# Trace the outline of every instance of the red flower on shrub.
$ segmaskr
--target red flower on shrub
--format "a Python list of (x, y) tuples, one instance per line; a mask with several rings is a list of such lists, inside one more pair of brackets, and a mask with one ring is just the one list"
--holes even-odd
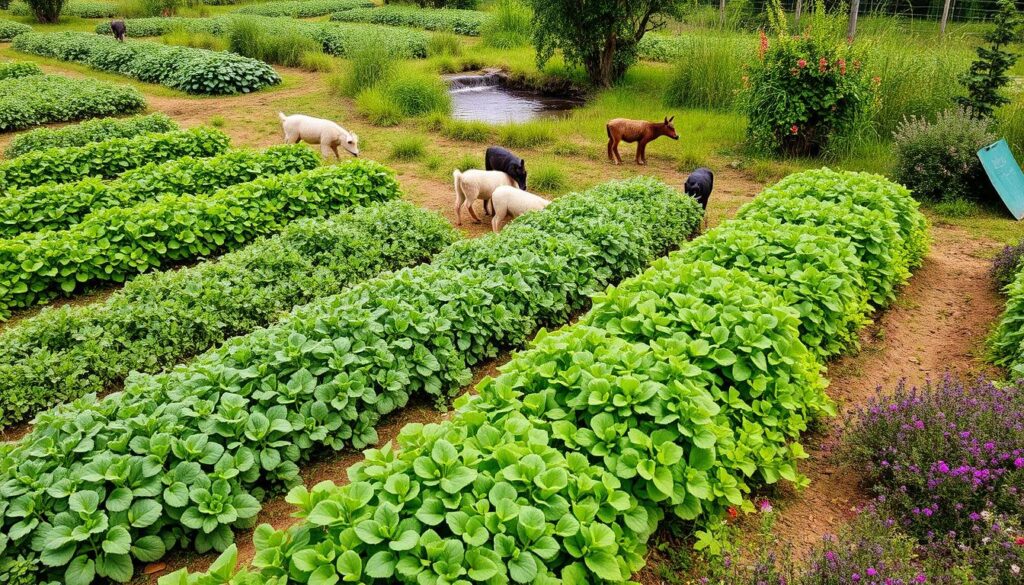
[(768, 38), (765, 33), (763, 29), (759, 31), (760, 39), (759, 47), (758, 51), (759, 55), (759, 59), (763, 60), (766, 54), (769, 47), (769, 43)]
[(1024, 546), (1024, 537), (1016, 537), (1014, 543), (1019, 546)]
[(738, 512), (736, 508), (730, 506), (727, 510), (728, 517), (731, 519), (736, 519), (738, 516)]
[(825, 57), (821, 57), (819, 60), (819, 72), (824, 73), (827, 69), (828, 63)]
[(855, 60), (853, 63), (854, 68), (859, 71), (862, 65), (861, 61), (859, 60)]
[(807, 65), (807, 61), (804, 59), (799, 59), (797, 62), (797, 66), (801, 69), (805, 68)]
[(878, 76), (876, 76), (871, 79), (871, 83), (876, 86), (880, 86), (881, 82), (881, 78)]
[(790, 129), (791, 133), (791, 134), (795, 135), (798, 134), (799, 129), (797, 125), (795, 124), (793, 124)]
[(841, 75), (845, 75), (846, 73), (846, 69), (847, 65), (845, 59), (840, 59), (838, 60), (839, 70)]

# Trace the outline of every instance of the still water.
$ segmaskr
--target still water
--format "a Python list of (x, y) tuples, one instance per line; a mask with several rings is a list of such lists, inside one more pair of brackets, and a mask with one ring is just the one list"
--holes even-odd
[(522, 122), (544, 117), (566, 116), (571, 109), (581, 105), (581, 101), (575, 99), (546, 96), (534, 91), (505, 88), (502, 75), (491, 73), (458, 75), (446, 77), (453, 103), (453, 118), (463, 120), (472, 120), (495, 124), (514, 122)]

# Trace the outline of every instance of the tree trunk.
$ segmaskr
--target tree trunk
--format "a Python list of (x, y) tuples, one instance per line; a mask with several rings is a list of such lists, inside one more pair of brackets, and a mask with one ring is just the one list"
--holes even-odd
[(610, 88), (616, 80), (614, 68), (614, 62), (617, 46), (617, 39), (614, 33), (606, 39), (605, 46), (598, 58), (597, 62), (590, 72), (590, 76), (593, 82), (597, 85), (604, 88)]
[(726, 0), (719, 0), (720, 21), (720, 25), (724, 26), (726, 22)]
[(951, 5), (951, 0), (945, 0), (941, 19), (940, 30), (941, 34), (945, 34), (948, 18), (949, 13)]
[(848, 33), (847, 37), (851, 41), (855, 38), (860, 0), (851, 0)]

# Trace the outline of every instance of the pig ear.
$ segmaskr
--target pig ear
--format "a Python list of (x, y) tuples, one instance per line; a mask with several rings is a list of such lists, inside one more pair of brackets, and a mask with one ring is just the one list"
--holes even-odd
[(521, 162), (521, 167), (524, 171), (526, 168), (526, 162), (527, 161), (523, 160)]
[(667, 120), (670, 124), (673, 120), (674, 122), (674, 115), (667, 119), (669, 120)]

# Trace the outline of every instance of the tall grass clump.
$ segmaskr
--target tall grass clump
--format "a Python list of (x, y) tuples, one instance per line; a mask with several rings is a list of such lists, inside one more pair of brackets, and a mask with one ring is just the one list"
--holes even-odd
[(999, 135), (1007, 140), (1018, 161), (1024, 161), (1024, 95), (1018, 95), (1014, 102), (996, 111), (996, 122)]
[(511, 148), (529, 148), (552, 142), (555, 137), (550, 125), (542, 122), (529, 122), (518, 124), (511, 124), (500, 127), (499, 132), (499, 142)]
[(875, 84), (875, 97), (870, 116), (871, 126), (881, 139), (889, 140), (904, 119), (912, 116), (934, 120), (939, 113), (950, 107), (962, 90), (958, 78), (967, 68), (969, 59), (964, 54), (951, 50), (934, 51), (930, 49), (900, 49), (888, 42), (870, 47), (866, 54), (866, 67)]
[(564, 191), (569, 185), (569, 181), (568, 176), (562, 168), (556, 164), (542, 163), (529, 170), (528, 180), (530, 192), (541, 193), (559, 193)]
[(176, 27), (161, 37), (161, 41), (165, 44), (217, 51), (223, 51), (228, 49), (228, 42), (224, 38), (205, 32), (197, 32), (189, 31), (183, 28)]
[(298, 67), (303, 64), (303, 55), (323, 52), (322, 46), (315, 39), (292, 27), (275, 27), (270, 31), (257, 20), (247, 17), (237, 17), (232, 19), (227, 28), (227, 33), (229, 50), (244, 56), (283, 66)]
[(756, 58), (752, 43), (743, 38), (701, 35), (687, 38), (688, 47), (675, 62), (675, 67), (665, 93), (665, 103), (669, 106), (704, 109), (731, 110), (737, 105), (738, 95), (742, 88), (744, 65)]
[(424, 158), (426, 154), (426, 140), (421, 136), (408, 136), (410, 137), (401, 138), (392, 145), (390, 156), (391, 159), (397, 161), (407, 161), (418, 160)]
[(506, 49), (524, 46), (530, 44), (533, 32), (533, 11), (524, 3), (519, 0), (500, 0), (494, 4), (491, 18), (481, 27), (481, 35), (484, 45), (500, 49)]
[(416, 116), (434, 113), (448, 113), (451, 109), (451, 98), (446, 85), (437, 76), (418, 74), (400, 75), (387, 84), (385, 92), (388, 97), (405, 116)]
[(372, 46), (366, 45), (357, 49), (351, 54), (347, 69), (342, 76), (338, 87), (342, 94), (352, 97), (357, 95), (361, 92), (385, 83), (393, 77), (395, 66), (395, 59), (389, 52), (379, 50)]
[(359, 113), (364, 116), (373, 124), (379, 126), (394, 126), (401, 122), (404, 117), (397, 105), (390, 99), (381, 87), (373, 87), (359, 93), (356, 99), (356, 106)]
[(489, 141), (493, 133), (493, 127), (484, 122), (469, 120), (444, 120), (440, 125), (440, 131), (443, 136), (455, 140), (475, 142), (485, 142)]
[(445, 56), (456, 57), (462, 55), (462, 41), (458, 36), (450, 32), (439, 32), (433, 34), (427, 43), (427, 55), (431, 57), (440, 56)]

